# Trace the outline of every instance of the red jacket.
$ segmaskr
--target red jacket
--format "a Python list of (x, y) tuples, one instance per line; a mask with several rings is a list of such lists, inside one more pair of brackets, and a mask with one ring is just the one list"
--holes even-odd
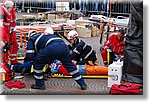
[(120, 40), (122, 41), (118, 40), (117, 35), (114, 34), (110, 36), (108, 40), (104, 43), (104, 48), (108, 48), (112, 50), (115, 54), (120, 55), (120, 54), (123, 55), (124, 51), (124, 40)]
[(6, 29), (8, 28), (4, 27), (0, 27), (1, 33), (0, 31), (0, 36), (3, 42), (9, 42), (10, 41), (9, 37), (10, 37), (8, 33), (7, 35)]
[(3, 3), (0, 3), (0, 7), (1, 11), (0, 10), (0, 15), (3, 16), (4, 21), (2, 22), (4, 22), (4, 26), (7, 33), (8, 35), (10, 33), (11, 21), (11, 14), (9, 13), (8, 12), (3, 6)]
[[(16, 18), (16, 14), (15, 7), (13, 5), (12, 10), (10, 13), (11, 17), (11, 21), (9, 22), (11, 22), (11, 26), (14, 27), (16, 26), (16, 20), (15, 22)], [(4, 3), (9, 0), (3, 0), (3, 4)]]
[[(11, 31), (11, 32), (10, 34), (10, 29), (9, 32), (5, 34), (3, 34), (9, 38), (9, 40), (7, 41), (12, 42), (14, 43), (11, 45), (10, 52), (9, 56), (11, 64), (15, 64), (18, 63), (17, 57), (18, 47), (18, 43), (16, 39), (16, 32), (15, 31)], [(10, 11), (10, 16), (6, 16), (9, 17), (10, 21), (10, 26), (8, 27), (15, 27), (16, 25), (16, 13), (15, 8), (13, 5), (11, 12)], [(2, 1), (5, 2), (9, 0), (7, 0)], [(5, 26), (4, 26), (5, 28), (7, 27)], [(4, 10), (3, 12), (5, 12)]]
[(106, 42), (105, 42), (103, 46), (104, 46), (104, 50), (101, 52), (101, 56), (102, 56), (104, 62), (107, 61), (107, 49), (111, 49), (114, 53), (120, 56), (123, 56), (124, 54), (124, 41), (122, 40), (123, 41), (118, 40), (117, 35), (113, 34), (113, 36), (112, 34)]
[(5, 42), (9, 42), (10, 32), (10, 20), (11, 16), (10, 15), (3, 7), (3, 3), (0, 3), (0, 15), (4, 18), (1, 18), (5, 21), (2, 21), (6, 23), (1, 27), (0, 26), (1, 33), (0, 31), (0, 36), (1, 36), (3, 41)]
[(16, 13), (14, 5), (11, 12), (11, 26), (14, 27), (16, 26)]

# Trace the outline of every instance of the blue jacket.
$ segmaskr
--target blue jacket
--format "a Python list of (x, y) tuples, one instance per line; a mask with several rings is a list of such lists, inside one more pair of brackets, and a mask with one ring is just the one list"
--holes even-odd
[(92, 47), (86, 44), (85, 42), (78, 38), (76, 43), (71, 46), (73, 47), (70, 47), (71, 52), (72, 50), (71, 57), (72, 59), (77, 61), (78, 62), (84, 60), (90, 60), (94, 62), (97, 60), (95, 52), (92, 48)]
[(32, 37), (28, 40), (26, 53), (26, 57), (28, 61), (34, 61), (34, 58), (40, 50), (44, 48), (48, 45), (56, 42), (65, 42), (59, 37), (54, 35), (48, 34), (50, 35), (37, 34), (36, 35)]

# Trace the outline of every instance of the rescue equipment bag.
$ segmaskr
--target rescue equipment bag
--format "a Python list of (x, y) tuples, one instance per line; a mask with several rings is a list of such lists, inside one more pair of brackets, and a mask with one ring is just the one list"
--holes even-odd
[(110, 94), (115, 95), (135, 95), (140, 93), (140, 88), (137, 84), (133, 84), (129, 83), (130, 84), (123, 85), (113, 84), (111, 88), (110, 89)]

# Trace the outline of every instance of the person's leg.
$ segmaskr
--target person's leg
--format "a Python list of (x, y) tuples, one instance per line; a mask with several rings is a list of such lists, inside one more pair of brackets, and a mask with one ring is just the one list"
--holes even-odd
[[(33, 64), (34, 74), (35, 84), (32, 85), (31, 88), (36, 89), (45, 89), (45, 86), (43, 74), (43, 68), (45, 64), (42, 62), (40, 61), (42, 61), (41, 58), (42, 60), (41, 55), (38, 55), (35, 59)], [(43, 60), (44, 60), (44, 59), (43, 58)]]
[(6, 52), (1, 54), (1, 63), (5, 64), (6, 65), (7, 65), (9, 61), (8, 54), (9, 56), (8, 52), (9, 51)]
[(107, 50), (105, 48), (102, 52), (101, 50), (101, 55), (103, 59), (103, 62), (106, 66), (107, 62)]
[(16, 37), (16, 33), (17, 32), (13, 31), (10, 37), (10, 42), (14, 42), (13, 43), (11, 46), (10, 53), (9, 58), (10, 56), (10, 63), (13, 64), (17, 64), (18, 63), (17, 56), (18, 49), (18, 45)]
[[(36, 84), (32, 85), (31, 88), (38, 89), (43, 89), (43, 86), (45, 89), (45, 86), (43, 76), (43, 72), (42, 70), (45, 64), (47, 64), (52, 63), (55, 59), (56, 61), (56, 59), (61, 61), (64, 66), (70, 73), (76, 81), (81, 87), (81, 89), (86, 89), (87, 85), (85, 84), (84, 80), (75, 66), (72, 64), (71, 59), (69, 54), (69, 50), (67, 46), (63, 43), (56, 43), (54, 44), (48, 45), (48, 46), (39, 52), (35, 58), (33, 65), (34, 65), (34, 79), (35, 77)], [(56, 49), (57, 47), (57, 51)]]
[(116, 57), (114, 53), (115, 52), (110, 52), (110, 64), (113, 63), (113, 62)]
[(31, 87), (31, 88), (35, 89), (39, 89), (44, 90), (45, 88), (45, 84), (43, 72), (43, 68), (45, 64), (49, 64), (51, 63), (56, 59), (58, 58), (56, 58), (57, 54), (57, 50), (60, 50), (58, 49), (56, 50), (57, 47), (53, 44), (52, 44), (50, 45), (49, 45), (43, 49), (42, 49), (38, 52), (36, 58), (35, 56), (33, 64), (34, 70), (35, 85), (34, 83)]
[(86, 84), (84, 80), (79, 72), (79, 70), (75, 67), (77, 66), (73, 65), (69, 56), (67, 58), (67, 56), (61, 60), (62, 63), (67, 70), (72, 76), (75, 80), (81, 87), (81, 89), (85, 89), (83, 88), (86, 87)]
[(93, 51), (88, 58), (88, 63), (86, 64), (92, 65), (96, 65), (96, 63), (95, 63), (97, 60), (96, 51), (94, 49)]
[(32, 85), (31, 88), (36, 89), (46, 90), (45, 89), (45, 85), (43, 69), (44, 65), (52, 62), (51, 57), (47, 55), (47, 53), (45, 52), (51, 53), (47, 51), (51, 51), (47, 49), (49, 48), (45, 48), (39, 52), (35, 58), (33, 64), (34, 74), (35, 84)]
[(21, 75), (24, 75), (26, 70), (26, 68), (24, 64), (20, 63), (13, 65), (8, 65), (8, 68), (12, 71), (16, 72), (17, 73), (21, 73)]
[(65, 44), (63, 45), (62, 43), (61, 48), (62, 51), (61, 52), (61, 57), (59, 57), (59, 59), (62, 63), (65, 68), (66, 68), (69, 73), (70, 71), (70, 73), (75, 80), (81, 87), (82, 90), (84, 90), (88, 87), (87, 86), (84, 80), (79, 72), (79, 71), (75, 65), (73, 65), (71, 58), (69, 54), (69, 50)]

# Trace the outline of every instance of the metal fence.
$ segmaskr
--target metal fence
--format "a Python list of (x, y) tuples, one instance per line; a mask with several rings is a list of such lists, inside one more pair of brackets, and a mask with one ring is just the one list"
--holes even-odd
[[(109, 13), (110, 14), (111, 12), (112, 16), (114, 14), (127, 14), (127, 16), (130, 12), (130, 7), (131, 1), (127, 0), (12, 0), (15, 4), (16, 9), (18, 10), (27, 11), (29, 9), (30, 11), (34, 11), (38, 10), (39, 11), (43, 11), (56, 10), (56, 2), (69, 2), (69, 6), (71, 11), (73, 7), (74, 8), (77, 10), (81, 10), (82, 13), (88, 13), (86, 12), (93, 14), (105, 13)], [(1, 3), (4, 0), (0, 0)]]

